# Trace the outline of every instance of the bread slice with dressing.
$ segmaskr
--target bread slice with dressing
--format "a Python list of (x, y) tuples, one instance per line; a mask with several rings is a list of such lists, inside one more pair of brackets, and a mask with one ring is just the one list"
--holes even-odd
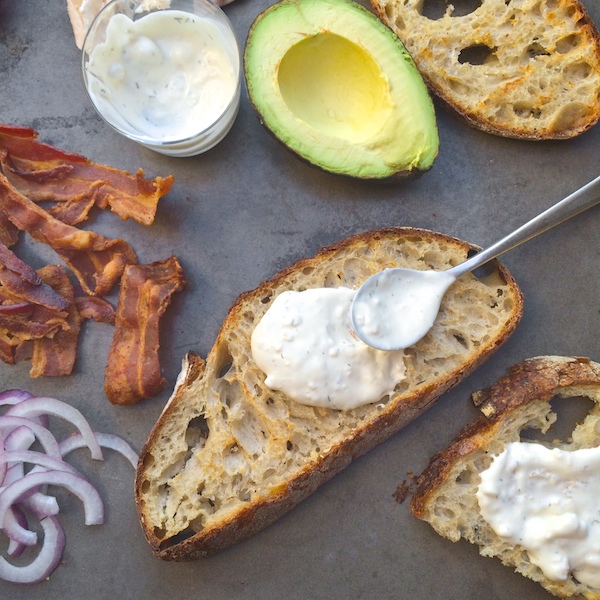
[(370, 0), (379, 16), (401, 39), (433, 93), (475, 127), (492, 134), (534, 140), (571, 138), (589, 129), (600, 119), (600, 36), (580, 0), (483, 0), (477, 3), (453, 3), (435, 0)]
[(173, 393), (142, 449), (135, 484), (136, 501), (141, 524), (153, 551), (162, 559), (183, 560), (210, 555), (263, 529), (301, 501), (355, 459), (399, 430), (433, 404), (440, 395), (463, 379), (504, 343), (517, 326), (523, 310), (523, 297), (511, 274), (496, 261), (478, 275), (468, 274), (458, 280), (446, 294), (433, 329), (419, 343), (405, 351), (406, 376), (391, 395), (352, 410), (336, 410), (303, 405), (265, 386), (265, 376), (252, 360), (251, 333), (277, 296), (287, 290), (345, 286), (356, 289), (367, 277), (389, 266), (444, 270), (465, 260), (476, 248), (467, 242), (422, 229), (395, 228), (362, 233), (321, 250), (315, 257), (303, 259), (238, 298), (230, 310), (206, 361), (191, 352), (186, 356)]
[[(430, 464), (417, 480), (416, 489), (411, 501), (411, 511), (417, 517), (427, 522), (441, 535), (453, 541), (463, 538), (478, 546), (482, 555), (497, 558), (523, 575), (539, 583), (550, 593), (563, 598), (580, 597), (589, 599), (600, 599), (600, 590), (581, 583), (571, 574), (564, 580), (553, 581), (537, 566), (531, 562), (529, 554), (523, 547), (498, 536), (481, 514), (476, 494), (481, 480), (481, 473), (492, 463), (492, 457), (498, 455), (512, 442), (528, 441), (568, 450), (600, 447), (600, 364), (586, 358), (543, 356), (527, 360), (515, 366), (491, 388), (475, 393), (473, 398), (484, 414), (476, 421), (465, 428), (448, 448), (432, 458)], [(590, 398), (594, 403), (584, 420), (577, 424), (568, 438), (551, 442), (535, 441), (532, 431), (547, 432), (557, 419), (557, 413), (550, 403), (554, 399), (561, 404), (572, 402), (578, 397)]]

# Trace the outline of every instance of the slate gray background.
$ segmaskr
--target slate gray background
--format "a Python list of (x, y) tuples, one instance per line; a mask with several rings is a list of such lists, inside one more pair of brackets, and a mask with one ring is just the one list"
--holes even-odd
[[(163, 395), (128, 408), (110, 406), (103, 393), (103, 370), (112, 333), (110, 326), (86, 324), (75, 375), (64, 379), (30, 380), (27, 364), (0, 367), (0, 388), (19, 387), (63, 398), (81, 409), (97, 429), (119, 433), (139, 450), (171, 391), (183, 354), (191, 349), (205, 357), (230, 304), (240, 294), (290, 263), (348, 235), (376, 227), (404, 225), (434, 229), (483, 245), (489, 244), (599, 174), (600, 126), (572, 141), (533, 143), (498, 138), (474, 131), (437, 106), (441, 147), (433, 169), (418, 180), (397, 185), (370, 184), (341, 178), (311, 168), (286, 151), (262, 129), (243, 92), (240, 114), (229, 136), (207, 155), (186, 159), (164, 158), (120, 137), (101, 121), (87, 100), (80, 73), (80, 55), (73, 41), (64, 0), (0, 0), (0, 121), (38, 129), (41, 140), (130, 172), (143, 166), (148, 176), (174, 174), (174, 189), (160, 205), (156, 221), (150, 229), (108, 213), (96, 215), (88, 224), (106, 235), (123, 237), (133, 244), (141, 261), (152, 261), (177, 253), (191, 283), (188, 293), (177, 296), (163, 323), (162, 359), (168, 383)], [(504, 259), (525, 292), (525, 315), (516, 333), (490, 361), (443, 398), (429, 412), (386, 443), (360, 459), (268, 530), (211, 559), (187, 564), (164, 563), (151, 555), (136, 518), (132, 490), (133, 472), (119, 456), (109, 454), (104, 464), (91, 464), (81, 452), (75, 460), (100, 489), (107, 505), (107, 523), (99, 528), (84, 527), (81, 505), (66, 494), (59, 494), (68, 541), (62, 564), (46, 583), (29, 588), (0, 582), (0, 598), (57, 600), (65, 598), (238, 599), (404, 599), (548, 598), (542, 589), (491, 560), (479, 557), (474, 546), (442, 540), (391, 496), (407, 472), (421, 472), (432, 453), (441, 450), (475, 413), (469, 399), (471, 391), (492, 384), (510, 364), (541, 354), (587, 355), (599, 361), (600, 319), (600, 209), (595, 209), (507, 254)], [(238, 0), (225, 9), (243, 46), (251, 22), (268, 4), (267, 0)], [(16, 251), (36, 268), (55, 259), (50, 250), (24, 239)], [(600, 23), (600, 6), (593, 0), (584, 1), (596, 23)]]

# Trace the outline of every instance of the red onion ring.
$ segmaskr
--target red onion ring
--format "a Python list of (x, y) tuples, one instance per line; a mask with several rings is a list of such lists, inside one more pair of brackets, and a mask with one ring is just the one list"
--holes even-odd
[(4, 481), (7, 471), (6, 451), (5, 440), (0, 430), (0, 485)]
[(65, 543), (65, 537), (64, 532), (57, 518), (55, 517), (46, 517), (40, 521), (44, 534), (44, 538), (42, 548), (34, 560), (28, 566), (17, 566), (10, 563), (3, 557), (0, 556), (0, 577), (6, 581), (14, 583), (37, 583), (46, 579), (59, 563)]
[[(24, 544), (10, 538), (9, 543), (7, 550), (7, 554), (10, 556), (18, 556), (24, 551), (27, 546)], [(25, 514), (17, 505), (13, 505), (12, 510), (14, 518), (18, 521), (19, 525), (25, 529), (27, 528), (28, 524)]]
[[(138, 455), (125, 440), (113, 434), (98, 432), (94, 432), (100, 446), (106, 448), (111, 449), (119, 453), (123, 456), (131, 463), (134, 468), (137, 468)], [(86, 443), (81, 434), (75, 434), (66, 438), (59, 443), (59, 449), (63, 458), (72, 451), (86, 446)]]
[(104, 517), (104, 508), (102, 500), (96, 488), (81, 476), (64, 471), (43, 471), (29, 474), (12, 483), (0, 492), (0, 527), (7, 529), (10, 527), (9, 537), (19, 539), (19, 535), (23, 536), (22, 542), (26, 543), (25, 538), (30, 539), (30, 533), (36, 534), (27, 530), (22, 530), (15, 520), (9, 523), (6, 517), (8, 509), (24, 495), (27, 491), (40, 485), (47, 484), (62, 486), (75, 495), (81, 500), (84, 506), (85, 520), (86, 525), (102, 524)]
[(4, 433), (12, 431), (18, 427), (23, 426), (28, 427), (35, 435), (47, 454), (56, 458), (61, 458), (58, 442), (52, 433), (48, 429), (36, 422), (24, 417), (16, 416), (6, 414), (0, 417), (0, 432)]
[(18, 462), (35, 464), (48, 469), (71, 472), (77, 475), (82, 476), (76, 468), (62, 460), (58, 460), (44, 453), (30, 450), (12, 450), (6, 451), (4, 457), (6, 461), (15, 463)]
[(35, 440), (35, 435), (29, 427), (25, 426), (20, 426), (11, 431), (6, 436), (4, 443), (6, 450), (25, 450), (31, 447)]
[[(46, 516), (56, 516), (59, 512), (59, 506), (55, 497), (50, 495), (45, 494), (35, 490), (34, 492), (20, 499), (19, 505), (26, 509), (40, 519)], [(14, 503), (12, 507), (16, 506)]]
[(11, 404), (16, 404), (22, 401), (33, 397), (33, 394), (27, 391), (18, 389), (11, 389), (0, 392), (0, 405)]
[(29, 546), (34, 546), (37, 542), (37, 533), (28, 529), (26, 520), (24, 524), (17, 518), (12, 506), (7, 508), (4, 518), (4, 522), (1, 530), (6, 534), (10, 541), (12, 541), (20, 545)]
[(12, 406), (7, 412), (5, 416), (15, 416), (36, 417), (43, 414), (55, 416), (68, 421), (74, 425), (86, 440), (89, 449), (93, 459), (102, 460), (102, 451), (89, 424), (80, 411), (68, 404), (57, 399), (46, 397), (32, 397)]
[[(65, 456), (76, 449), (87, 447), (94, 459), (102, 459), (102, 448), (112, 449), (124, 456), (135, 469), (139, 457), (125, 440), (115, 435), (93, 431), (81, 412), (65, 402), (52, 398), (34, 396), (25, 390), (7, 390), (0, 393), (0, 406), (8, 408), (0, 418), (0, 527), (9, 539), (6, 555), (17, 556), (28, 546), (36, 545), (38, 538), (37, 532), (29, 529), (28, 515), (35, 516), (39, 521), (44, 533), (42, 546), (37, 556), (28, 566), (16, 566), (0, 556), (0, 579), (16, 583), (36, 583), (46, 579), (58, 564), (62, 555), (65, 541), (64, 533), (56, 517), (60, 510), (56, 497), (40, 491), (47, 485), (63, 486), (82, 501), (87, 525), (101, 524), (104, 519), (104, 505), (96, 488), (76, 469), (64, 460)], [(75, 426), (78, 432), (59, 442), (48, 428), (48, 416), (59, 417)], [(30, 450), (36, 438), (44, 452)], [(25, 464), (34, 464), (32, 468), (26, 473)]]

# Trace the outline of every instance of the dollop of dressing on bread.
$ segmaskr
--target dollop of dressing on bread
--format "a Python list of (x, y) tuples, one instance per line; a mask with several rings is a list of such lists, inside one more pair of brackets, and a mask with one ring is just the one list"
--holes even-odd
[(147, 135), (151, 140), (168, 141), (183, 140), (206, 130), (223, 115), (237, 92), (237, 77), (229, 44), (218, 20), (178, 10), (164, 10), (146, 15), (134, 21), (124, 14), (116, 14), (110, 18), (106, 31), (106, 40), (92, 49), (86, 68), (89, 75), (89, 91), (95, 103), (112, 123), (127, 131), (133, 130), (139, 135)]
[(520, 546), (526, 550), (532, 563), (538, 566), (551, 581), (565, 581), (571, 573), (580, 583), (600, 589), (600, 473), (600, 448), (566, 451), (556, 448), (550, 449), (538, 443), (515, 442), (507, 445), (504, 451), (495, 457), (489, 468), (482, 472), (477, 498), (482, 516), (497, 534), (506, 542)]
[(286, 291), (277, 296), (268, 310), (253, 331), (251, 342), (252, 354), (257, 365), (266, 375), (265, 384), (271, 389), (281, 391), (298, 402), (308, 405), (344, 410), (379, 401), (393, 392), (395, 386), (405, 378), (404, 351), (387, 352), (374, 349), (358, 339), (351, 324), (349, 309), (356, 291), (344, 287), (311, 289), (300, 292)]

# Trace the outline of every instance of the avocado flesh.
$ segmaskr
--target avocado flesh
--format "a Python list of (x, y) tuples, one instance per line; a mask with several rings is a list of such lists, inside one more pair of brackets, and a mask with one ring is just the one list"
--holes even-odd
[(398, 38), (369, 11), (349, 0), (282, 0), (261, 14), (251, 27), (246, 46), (244, 60), (246, 83), (250, 100), (268, 129), (289, 148), (310, 162), (328, 171), (363, 178), (380, 179), (429, 169), (437, 156), (439, 141), (433, 105), (425, 85), (411, 58)]

